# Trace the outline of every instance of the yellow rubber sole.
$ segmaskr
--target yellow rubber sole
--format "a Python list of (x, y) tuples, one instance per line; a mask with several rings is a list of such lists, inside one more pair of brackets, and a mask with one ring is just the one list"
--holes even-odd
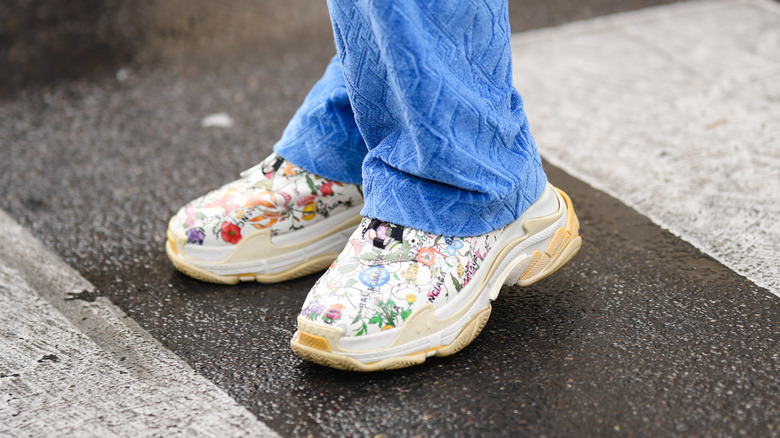
[(305, 276), (317, 272), (325, 270), (334, 261), (338, 254), (336, 253), (323, 254), (305, 261), (300, 264), (281, 272), (272, 274), (257, 274), (249, 273), (223, 276), (209, 272), (186, 261), (174, 251), (171, 236), (166, 243), (166, 252), (170, 260), (176, 269), (188, 276), (201, 281), (212, 283), (228, 285), (234, 285), (240, 282), (252, 281), (256, 281), (260, 283), (275, 283)]
[[(271, 239), (270, 229), (252, 233), (238, 244), (227, 259), (213, 263), (214, 269), (210, 270), (202, 264), (198, 266), (179, 253), (187, 240), (183, 234), (177, 234), (172, 228), (174, 217), (169, 224), (166, 243), (166, 253), (175, 268), (186, 275), (199, 280), (216, 284), (233, 285), (240, 282), (255, 281), (262, 283), (275, 283), (300, 277), (324, 270), (335, 260), (347, 240), (347, 235), (351, 233), (360, 222), (362, 218), (358, 213), (331, 225), (330, 229), (319, 235), (303, 241), (282, 246), (275, 245)], [(294, 252), (300, 252), (317, 254), (282, 271), (262, 274), (255, 272), (238, 273), (218, 274), (212, 271), (226, 272), (223, 267), (238, 264), (245, 266), (247, 262), (256, 262), (273, 259), (275, 257)], [(313, 252), (312, 248), (322, 249), (322, 253)], [(255, 270), (258, 265), (254, 267), (240, 269)], [(343, 241), (337, 235), (342, 235)]]
[(457, 353), (468, 345), (477, 337), (488, 321), (492, 307), (488, 307), (479, 312), (467, 323), (453, 342), (448, 345), (425, 350), (404, 356), (386, 359), (376, 362), (365, 364), (350, 357), (336, 354), (303, 344), (294, 340), (290, 343), (294, 353), (302, 358), (316, 363), (334, 368), (351, 371), (370, 372), (397, 369), (424, 363), (428, 357), (433, 356), (445, 357)]
[[(370, 372), (396, 369), (424, 363), (431, 356), (443, 357), (457, 353), (471, 343), (480, 333), (488, 321), (493, 306), (489, 305), (478, 311), (463, 327), (457, 336), (450, 344), (435, 347), (398, 357), (393, 357), (370, 363), (362, 363), (351, 357), (333, 353), (326, 338), (300, 330), (291, 341), (291, 347), (294, 353), (304, 359), (329, 367), (351, 371)], [(579, 234), (579, 222), (574, 211), (571, 199), (563, 191), (556, 189), (562, 196), (567, 208), (568, 213), (566, 227), (557, 230), (544, 252), (535, 251), (532, 260), (516, 282), (517, 286), (527, 286), (545, 278), (562, 267), (572, 259), (580, 249), (582, 240)], [(485, 293), (481, 289), (478, 294)], [(491, 297), (491, 302), (496, 297)]]

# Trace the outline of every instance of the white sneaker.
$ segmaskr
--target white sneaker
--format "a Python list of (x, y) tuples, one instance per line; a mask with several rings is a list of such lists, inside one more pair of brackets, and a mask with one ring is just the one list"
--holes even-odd
[(446, 237), (365, 218), (338, 257), (309, 293), (297, 320), (298, 328), (291, 342), (293, 352), (304, 358), (330, 367), (360, 371), (374, 371), (399, 368), (421, 363), (431, 356), (447, 356), (459, 351), (475, 339), (487, 321), (491, 311), (491, 301), (496, 299), (502, 286), (514, 284), (525, 286), (544, 278), (567, 263), (580, 248), (579, 225), (569, 197), (563, 192), (548, 184), (540, 198), (525, 211), (519, 219), (503, 228), (480, 236), (457, 238)]
[(361, 218), (359, 213), (363, 204), (362, 190), (358, 185), (335, 182), (307, 172), (274, 153), (256, 166), (242, 173), (241, 178), (188, 203), (169, 222), (166, 250), (175, 267), (187, 275), (200, 280), (224, 284), (234, 284), (240, 281), (277, 282), (302, 276), (324, 269), (333, 261)]

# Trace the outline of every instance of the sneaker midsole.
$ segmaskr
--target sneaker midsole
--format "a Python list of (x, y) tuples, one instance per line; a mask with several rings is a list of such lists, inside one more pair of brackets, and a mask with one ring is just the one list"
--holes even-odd
[[(186, 238), (169, 230), (169, 235), (173, 234), (176, 246), (181, 249), (177, 254), (185, 262), (217, 275), (260, 274), (271, 274), (281, 272), (308, 260), (326, 254), (338, 255), (361, 219), (360, 212), (361, 207), (354, 207), (333, 216), (311, 226), (311, 230), (296, 237), (279, 240), (271, 236), (267, 230), (258, 231), (247, 236), (234, 247), (200, 248), (186, 242)], [(297, 234), (304, 230), (300, 230), (289, 234)]]

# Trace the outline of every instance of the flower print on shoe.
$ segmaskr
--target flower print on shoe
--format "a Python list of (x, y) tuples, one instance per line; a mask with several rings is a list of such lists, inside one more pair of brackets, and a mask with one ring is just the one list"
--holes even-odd
[(291, 342), (293, 351), (301, 357), (330, 367), (360, 371), (374, 371), (398, 368), (421, 363), (431, 356), (447, 356), (459, 351), (476, 338), (490, 315), (492, 300), (496, 299), (502, 286), (514, 284), (525, 286), (540, 280), (566, 264), (580, 248), (579, 225), (570, 200), (566, 194), (548, 184), (541, 197), (524, 212), (519, 219), (503, 228), (480, 236), (464, 237), (447, 237), (364, 218), (341, 253), (310, 291), (297, 320), (298, 328)]
[(169, 221), (166, 251), (175, 268), (192, 277), (213, 283), (232, 284), (242, 281), (277, 282), (309, 274), (326, 268), (334, 259), (361, 218), (359, 213), (364, 203), (360, 186), (325, 179), (304, 170), (274, 153), (258, 165), (242, 173), (241, 178), (188, 203)]

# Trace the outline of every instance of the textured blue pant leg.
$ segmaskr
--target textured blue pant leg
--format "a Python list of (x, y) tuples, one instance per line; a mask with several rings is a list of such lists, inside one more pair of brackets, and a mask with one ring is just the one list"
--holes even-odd
[(362, 184), (361, 165), (368, 150), (357, 128), (345, 86), (339, 60), (335, 56), (328, 66), (322, 78), (315, 84), (302, 105), (290, 121), (281, 138), (274, 146), (274, 150), (285, 158), (307, 170), (324, 177), (338, 181), (358, 184)]
[(363, 163), (363, 180), (366, 203), (362, 213), (366, 216), (445, 235), (478, 235), (497, 229), (515, 220), (542, 192), (546, 179), (527, 121), (520, 96), (512, 85), (510, 35), (506, 0), (463, 1), (459, 0), (431, 1), (394, 0), (390, 1), (329, 0), (328, 4), (347, 91), (357, 125), (369, 150)]
[(367, 2), (329, 1), (340, 64), (334, 60), (294, 117), (275, 149), (296, 164), (326, 177), (347, 182), (359, 182), (360, 163), (370, 148), (362, 169), (367, 200), (364, 215), (441, 234), (462, 235), (483, 234), (513, 221), (539, 196), (546, 180), (524, 113), (521, 99), (511, 84), (511, 58), (506, 1), (473, 2), (447, 1), (428, 6), (397, 0), (378, 5)]

